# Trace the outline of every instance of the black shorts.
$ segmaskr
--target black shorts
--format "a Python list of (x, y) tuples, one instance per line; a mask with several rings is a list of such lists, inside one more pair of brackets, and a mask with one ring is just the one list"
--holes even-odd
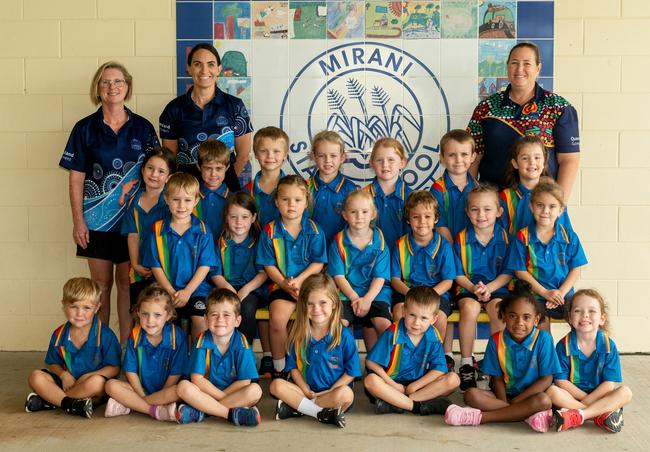
[(564, 304), (551, 309), (546, 307), (546, 300), (544, 299), (537, 298), (538, 307), (540, 312), (545, 316), (552, 319), (566, 319), (566, 308), (568, 305), (568, 301), (569, 297), (565, 297), (565, 302)]
[(503, 300), (507, 295), (507, 293), (501, 293), (491, 294), (494, 296), (487, 302), (479, 301), (476, 295), (472, 293), (468, 292), (463, 292), (456, 295), (453, 300), (453, 304), (458, 307), (458, 303), (461, 299), (468, 298), (475, 300), (483, 306), (490, 303), (496, 299)]
[[(439, 311), (443, 313), (448, 317), (452, 314), (452, 305), (448, 298), (444, 297), (440, 297), (440, 302)], [(396, 304), (404, 303), (405, 296), (401, 294), (396, 291), (393, 291), (392, 300), (392, 304), (393, 308)]]
[(388, 303), (377, 300), (373, 301), (367, 314), (363, 317), (355, 317), (350, 300), (346, 300), (342, 303), (343, 307), (342, 318), (348, 321), (350, 325), (358, 324), (363, 325), (363, 327), (369, 328), (373, 327), (371, 319), (379, 317), (386, 319), (392, 323), (392, 315)]
[(129, 289), (130, 300), (131, 312), (134, 312), (135, 305), (136, 305), (139, 294), (147, 287), (152, 284), (156, 282), (154, 277), (150, 277), (130, 284)]
[(48, 369), (42, 367), (41, 371), (49, 375), (53, 378), (55, 384), (61, 389), (63, 389), (63, 386), (61, 378), (57, 375)]
[(284, 300), (288, 301), (293, 302), (295, 303), (296, 301), (291, 295), (282, 289), (276, 289), (271, 292), (268, 297), (268, 304), (270, 306), (274, 300)]
[(122, 235), (118, 232), (89, 231), (89, 242), (85, 250), (78, 245), (76, 255), (81, 257), (105, 260), (113, 262), (115, 264), (120, 264), (129, 261), (129, 257), (127, 241), (127, 237)]
[(197, 316), (202, 317), (205, 315), (205, 297), (201, 296), (196, 296), (189, 299), (186, 305), (180, 308), (176, 308), (177, 314), (179, 319), (184, 318), (189, 318), (193, 316)]

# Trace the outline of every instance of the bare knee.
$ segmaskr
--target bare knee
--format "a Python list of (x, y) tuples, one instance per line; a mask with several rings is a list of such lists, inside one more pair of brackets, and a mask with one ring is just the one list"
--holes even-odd
[(94, 395), (104, 393), (105, 389), (105, 386), (107, 382), (103, 376), (99, 375), (93, 375), (85, 381), (85, 384), (89, 392), (90, 392)]
[(272, 380), (269, 386), (269, 390), (270, 394), (278, 398), (280, 398), (280, 394), (285, 386), (287, 382), (285, 380), (281, 379), (274, 379), (276, 380)]
[(253, 402), (253, 404), (260, 400), (262, 396), (262, 390), (258, 383), (251, 383), (247, 388), (247, 395)]
[(194, 384), (187, 380), (181, 380), (177, 385), (177, 389), (176, 389), (178, 397), (182, 399), (183, 399), (196, 387)]
[(36, 369), (31, 372), (29, 378), (28, 376), (28, 381), (29, 385), (33, 388), (40, 383), (44, 382), (45, 380), (52, 378), (46, 373), (39, 369)]
[(623, 385), (618, 388), (622, 398), (622, 403), (625, 404), (629, 403), (631, 401), (633, 394), (631, 390), (628, 386)]
[(442, 380), (445, 384), (447, 390), (451, 391), (460, 386), (460, 379), (457, 373), (453, 372), (448, 372), (442, 376)]
[(335, 402), (337, 406), (342, 406), (349, 405), (353, 402), (354, 396), (353, 391), (347, 386), (342, 386), (336, 389), (335, 396)]
[(535, 412), (545, 411), (552, 408), (552, 402), (550, 397), (545, 393), (539, 393), (530, 397), (531, 406)]
[(463, 395), (463, 399), (466, 405), (473, 406), (477, 406), (480, 395), (480, 389), (476, 388), (468, 388)]
[(376, 389), (379, 377), (379, 376), (373, 373), (370, 373), (365, 377), (364, 382), (364, 386), (367, 390), (372, 392), (372, 391)]

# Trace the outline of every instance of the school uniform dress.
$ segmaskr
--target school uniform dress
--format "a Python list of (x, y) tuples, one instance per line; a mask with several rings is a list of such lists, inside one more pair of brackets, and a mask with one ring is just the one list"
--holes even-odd
[(467, 184), (461, 192), (451, 179), (446, 169), (442, 176), (433, 183), (430, 191), (437, 200), (439, 209), (439, 219), (436, 227), (445, 227), (449, 229), (453, 238), (463, 229), (472, 226), (466, 214), (466, 207), (467, 195), (477, 184), (473, 177), (468, 173), (467, 176)]
[[(123, 218), (121, 226), (121, 234), (127, 236), (132, 233), (138, 234), (139, 246), (139, 264), (142, 264), (144, 254), (148, 245), (146, 242), (153, 228), (153, 223), (163, 218), (164, 215), (169, 215), (167, 205), (164, 199), (164, 195), (161, 193), (157, 202), (147, 213), (139, 204), (140, 200), (145, 189), (141, 187), (129, 201), (128, 206)], [(146, 287), (155, 281), (154, 277), (144, 278), (134, 270), (132, 265), (130, 265), (129, 273), (130, 285), (130, 299), (131, 305), (134, 305), (140, 292)]]
[[(327, 250), (325, 237), (321, 228), (313, 220), (303, 217), (301, 230), (295, 240), (285, 228), (282, 221), (272, 221), (266, 225), (260, 235), (256, 258), (256, 264), (262, 266), (276, 266), (285, 278), (298, 276), (312, 263), (327, 263)], [(279, 288), (276, 283), (272, 283), (270, 287), (269, 304), (276, 299), (293, 300), (291, 296)]]
[[(390, 275), (390, 254), (382, 233), (379, 228), (372, 228), (373, 234), (371, 241), (362, 251), (351, 241), (347, 227), (337, 233), (329, 246), (327, 271), (330, 276), (344, 276), (358, 295), (363, 297), (368, 291), (374, 278), (383, 278), (385, 282), (383, 287), (372, 303), (371, 309), (365, 317), (361, 319), (365, 326), (372, 326), (370, 319), (376, 317), (382, 317), (391, 320), (390, 308), (391, 302)], [(355, 319), (350, 302), (346, 295), (341, 292), (340, 294), (343, 301), (344, 318), (352, 323)]]
[[(510, 235), (514, 235), (518, 231), (524, 227), (534, 225), (535, 222), (530, 205), (532, 191), (521, 184), (517, 184), (515, 188), (512, 187), (502, 190), (499, 194), (501, 205), (503, 209), (503, 213), (499, 220), (502, 226), (507, 230)], [(568, 214), (566, 207), (556, 221), (563, 226), (566, 230), (573, 230)]]
[(554, 375), (555, 380), (568, 380), (583, 391), (589, 393), (595, 389), (602, 383), (607, 381), (619, 383), (623, 382), (618, 350), (613, 340), (601, 330), (598, 331), (596, 339), (596, 347), (590, 356), (586, 357), (579, 347), (575, 330), (573, 330), (556, 344), (556, 351), (561, 370)]
[(506, 387), (506, 392), (508, 399), (512, 399), (524, 391), (539, 378), (557, 373), (561, 369), (554, 349), (552, 336), (548, 332), (534, 327), (527, 337), (520, 343), (514, 340), (506, 329), (492, 335), (488, 341), (481, 369), (484, 374), (496, 377), (502, 377)]
[[(218, 275), (223, 276), (226, 281), (238, 290), (255, 278), (259, 272), (264, 272), (263, 267), (255, 264), (255, 260), (257, 249), (257, 241), (249, 235), (241, 243), (237, 243), (233, 240), (227, 239), (222, 235), (217, 242), (217, 265), (211, 269), (209, 276)], [(248, 342), (252, 343), (257, 329), (257, 325), (255, 316), (257, 309), (266, 306), (266, 292), (263, 286), (249, 294), (241, 303), (241, 311), (242, 321), (238, 329), (245, 335)]]
[(342, 230), (345, 226), (345, 221), (341, 214), (346, 196), (351, 192), (358, 188), (352, 181), (339, 172), (335, 178), (330, 182), (326, 183), (321, 180), (317, 171), (307, 182), (312, 198), (312, 209), (311, 218), (321, 226), (324, 232), (328, 243), (331, 243), (335, 234)]
[(120, 229), (122, 218), (127, 208), (127, 202), (120, 203), (124, 184), (131, 181), (140, 181), (141, 164), (146, 152), (159, 145), (155, 130), (149, 121), (125, 108), (129, 118), (116, 134), (104, 121), (101, 106), (96, 112), (78, 121), (73, 128), (59, 164), (63, 168), (84, 173), (83, 200), (83, 211), (84, 219), (90, 232), (90, 243), (85, 250), (78, 246), (77, 251), (78, 256), (108, 260), (118, 264), (129, 260), (126, 238), (121, 236)]
[(96, 371), (107, 366), (120, 366), (120, 345), (113, 331), (99, 320), (98, 316), (95, 315), (86, 341), (79, 349), (70, 338), (70, 323), (67, 322), (55, 329), (52, 335), (45, 358), (45, 364), (50, 365), (60, 365), (76, 379), (85, 374)]
[[(231, 152), (231, 164), (234, 160), (235, 139), (253, 131), (249, 114), (241, 99), (226, 93), (215, 87), (215, 97), (201, 109), (194, 102), (190, 96), (194, 88), (190, 88), (187, 93), (181, 95), (169, 102), (161, 114), (159, 119), (161, 139), (178, 140), (177, 161), (181, 170), (198, 176), (198, 149), (200, 144), (208, 139), (217, 139), (227, 145)], [(240, 186), (232, 163), (226, 174), (225, 184), (233, 191), (239, 190)]]
[[(525, 227), (517, 232), (510, 247), (506, 264), (507, 269), (513, 272), (518, 271), (528, 271), (545, 289), (558, 289), (566, 278), (570, 270), (587, 264), (587, 260), (577, 235), (574, 231), (568, 230), (556, 222), (554, 235), (547, 244), (540, 241), (537, 234), (535, 225)], [(538, 296), (538, 300), (543, 312), (554, 318), (563, 318), (565, 305), (550, 309), (546, 308), (544, 299)], [(564, 299), (570, 298), (574, 291), (572, 287)]]
[(222, 184), (219, 188), (212, 190), (208, 189), (204, 183), (200, 183), (199, 201), (193, 213), (209, 227), (215, 244), (223, 231), (224, 219), (224, 209), (227, 199), (231, 193), (226, 184)]
[(247, 380), (255, 380), (259, 378), (256, 368), (255, 356), (244, 336), (236, 330), (233, 331), (227, 350), (222, 354), (215, 343), (211, 332), (207, 329), (195, 340), (190, 359), (190, 374), (201, 374), (220, 390), (224, 390), (236, 381)]
[(408, 186), (401, 177), (398, 177), (394, 192), (388, 195), (385, 195), (375, 176), (371, 184), (365, 186), (364, 190), (368, 191), (373, 197), (378, 212), (377, 226), (381, 229), (386, 241), (389, 245), (389, 249), (392, 251), (398, 238), (409, 231), (404, 214), (404, 207), (405, 201), (412, 190)]
[[(452, 247), (438, 232), (434, 231), (433, 239), (426, 245), (422, 247), (417, 244), (411, 233), (402, 236), (397, 242), (391, 256), (391, 278), (398, 278), (404, 282), (407, 287), (423, 286), (432, 287), (444, 280), (455, 280), (457, 274)], [(452, 313), (449, 291), (445, 294), (441, 295), (440, 310), (448, 316)], [(393, 304), (404, 301), (404, 296), (393, 291)]]
[(163, 328), (161, 342), (155, 346), (151, 344), (144, 329), (139, 325), (133, 328), (129, 337), (125, 351), (122, 368), (123, 372), (136, 373), (144, 390), (147, 395), (160, 391), (164, 387), (167, 380), (170, 376), (183, 376), (187, 375), (189, 361), (187, 339), (186, 335), (179, 326), (175, 325), (168, 321)]
[(391, 379), (401, 384), (407, 385), (419, 379), (428, 372), (433, 370), (446, 373), (447, 369), (442, 342), (438, 332), (433, 326), (429, 326), (417, 346), (413, 344), (404, 324), (404, 319), (400, 319), (384, 331), (375, 345), (367, 356), (368, 360), (380, 365)]
[(520, 137), (526, 135), (536, 135), (543, 141), (549, 152), (548, 167), (553, 178), (557, 179), (558, 162), (557, 153), (579, 152), (579, 136), (578, 117), (575, 108), (564, 98), (542, 88), (536, 83), (534, 97), (522, 106), (510, 100), (510, 85), (502, 92), (496, 93), (479, 103), (474, 110), (467, 129), (475, 140), (477, 153), (483, 154), (479, 167), (480, 182), (490, 182), (502, 188), (507, 186), (504, 176), (506, 168), (510, 161), (512, 144)]
[[(211, 267), (217, 265), (217, 259), (212, 235), (202, 221), (192, 215), (190, 228), (181, 236), (171, 227), (170, 219), (163, 219), (154, 223), (152, 232), (148, 240), (149, 245), (143, 259), (143, 265), (150, 268), (161, 268), (172, 286), (177, 290), (184, 289), (193, 277), (198, 267), (203, 266)], [(177, 310), (180, 316), (203, 316), (205, 311), (204, 299), (211, 290), (211, 285), (204, 279), (191, 296), (187, 304)]]
[(356, 343), (352, 332), (347, 328), (342, 328), (339, 344), (330, 349), (333, 339), (329, 333), (318, 341), (310, 336), (307, 343), (297, 347), (294, 342), (290, 342), (289, 351), (284, 371), (289, 372), (294, 369), (298, 370), (309, 387), (314, 393), (330, 389), (344, 374), (355, 378), (362, 376)]
[[(274, 220), (280, 220), (280, 216), (275, 203), (275, 190), (271, 193), (265, 193), (259, 185), (259, 178), (261, 174), (260, 170), (251, 181), (246, 186), (244, 191), (248, 192), (254, 199), (257, 209), (259, 222), (262, 227)], [(284, 172), (280, 170), (280, 178), (284, 177)]]
[[(483, 245), (477, 238), (473, 227), (464, 229), (456, 235), (454, 242), (454, 253), (457, 275), (467, 277), (474, 285), (481, 281), (486, 284), (492, 281), (502, 274), (512, 275), (512, 271), (505, 267), (509, 241), (509, 237), (505, 229), (495, 223), (493, 236), (487, 244)], [(476, 299), (475, 295), (463, 287), (457, 286), (457, 299), (469, 297)], [(492, 299), (505, 297), (509, 291), (507, 285), (492, 293)]]

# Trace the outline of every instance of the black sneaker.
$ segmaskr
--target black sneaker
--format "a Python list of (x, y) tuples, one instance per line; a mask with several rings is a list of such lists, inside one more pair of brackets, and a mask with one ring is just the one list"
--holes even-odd
[(424, 416), (427, 415), (431, 415), (435, 414), (440, 415), (444, 415), (447, 409), (452, 403), (448, 398), (444, 397), (438, 397), (436, 398), (420, 402), (420, 415)]
[(391, 404), (380, 399), (377, 399), (375, 403), (375, 414), (388, 414), (393, 413), (400, 414), (404, 413), (404, 410)]
[(454, 372), (455, 370), (455, 362), (453, 358), (448, 355), (445, 355), (446, 364), (447, 366), (448, 372)]
[(460, 387), (461, 393), (471, 388), (477, 388), (476, 375), (476, 370), (472, 365), (466, 364), (461, 366), (459, 370), (460, 383)]
[(345, 427), (346, 423), (345, 417), (344, 413), (341, 408), (325, 408), (318, 413), (317, 416), (318, 421), (322, 423), (334, 425), (341, 428)]
[(273, 361), (271, 357), (267, 356), (266, 357), (262, 357), (259, 368), (258, 373), (261, 378), (270, 379), (273, 371)]
[(482, 381), (487, 380), (487, 376), (481, 371), (481, 367), (483, 362), (483, 359), (477, 361), (475, 357), (473, 356), (472, 355), (473, 365), (474, 369), (475, 367), (476, 373), (476, 380), (478, 381)]
[(43, 399), (36, 393), (32, 392), (27, 397), (25, 403), (25, 412), (34, 412), (46, 410), (54, 410), (56, 407), (52, 405), (48, 402)]
[(271, 380), (280, 379), (284, 380), (288, 380), (289, 374), (288, 372), (282, 371), (277, 371), (273, 369), (271, 372)]
[(303, 416), (303, 414), (295, 410), (289, 405), (285, 403), (281, 400), (278, 400), (276, 407), (275, 418), (277, 420), (281, 420), (295, 417), (299, 417)]
[(88, 418), (88, 419), (92, 418), (93, 410), (92, 400), (89, 398), (84, 399), (73, 399), (71, 402), (69, 407), (64, 410), (69, 414), (75, 415)]

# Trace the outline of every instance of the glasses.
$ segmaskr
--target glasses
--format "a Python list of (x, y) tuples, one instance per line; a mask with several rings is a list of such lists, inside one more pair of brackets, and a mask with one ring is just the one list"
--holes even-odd
[(99, 81), (99, 86), (107, 88), (111, 86), (114, 86), (118, 88), (125, 86), (126, 81), (123, 79), (119, 79), (109, 80), (103, 79)]

